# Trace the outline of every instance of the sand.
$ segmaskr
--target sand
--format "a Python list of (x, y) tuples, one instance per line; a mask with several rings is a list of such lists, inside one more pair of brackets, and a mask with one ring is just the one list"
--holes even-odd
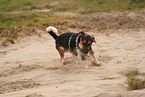
[(87, 69), (78, 64), (71, 54), (69, 52), (65, 54), (65, 61), (67, 62), (67, 66), (62, 64), (58, 53), (55, 47), (55, 42), (53, 38), (48, 34), (44, 34), (32, 36), (25, 37), (17, 40), (15, 44), (11, 44), (6, 47), (0, 45), (0, 97), (145, 97), (145, 89), (139, 90), (129, 90), (126, 81), (127, 81), (126, 77), (122, 73), (122, 72), (136, 68), (138, 68), (141, 72), (145, 72), (145, 30), (141, 29), (137, 31), (121, 30), (111, 30), (104, 33), (97, 33), (87, 32), (93, 35), (96, 39), (97, 43), (92, 45), (95, 52), (96, 57), (103, 63), (101, 66), (93, 66), (91, 62), (93, 60), (89, 55), (85, 61), (89, 66)]

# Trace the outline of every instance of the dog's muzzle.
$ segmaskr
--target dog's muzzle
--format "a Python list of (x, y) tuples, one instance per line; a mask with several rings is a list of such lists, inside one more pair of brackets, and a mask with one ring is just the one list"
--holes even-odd
[(84, 49), (80, 50), (83, 51), (81, 52), (86, 54), (90, 51), (88, 49)]
[(91, 52), (91, 46), (89, 50), (87, 49), (81, 49), (81, 52), (82, 56), (86, 56), (87, 55), (90, 50)]

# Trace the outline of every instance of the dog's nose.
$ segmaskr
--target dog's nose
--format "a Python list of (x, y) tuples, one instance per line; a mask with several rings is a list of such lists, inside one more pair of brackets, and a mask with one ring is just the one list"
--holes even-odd
[(87, 49), (83, 49), (82, 52), (84, 53), (88, 53), (88, 50)]

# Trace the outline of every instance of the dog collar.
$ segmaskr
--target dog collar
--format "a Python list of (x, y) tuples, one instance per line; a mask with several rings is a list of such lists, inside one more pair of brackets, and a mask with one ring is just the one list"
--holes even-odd
[[(80, 50), (82, 53), (82, 50), (79, 46), (79, 42), (78, 42), (80, 35), (81, 34), (79, 34), (76, 39), (76, 48)], [(90, 49), (87, 51), (90, 52), (91, 50), (91, 46)]]

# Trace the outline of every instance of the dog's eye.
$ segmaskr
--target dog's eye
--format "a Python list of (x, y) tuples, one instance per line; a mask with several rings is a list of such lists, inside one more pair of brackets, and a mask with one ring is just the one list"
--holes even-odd
[(87, 44), (83, 43), (81, 44), (85, 45)]
[(91, 46), (91, 44), (88, 44), (88, 46)]

